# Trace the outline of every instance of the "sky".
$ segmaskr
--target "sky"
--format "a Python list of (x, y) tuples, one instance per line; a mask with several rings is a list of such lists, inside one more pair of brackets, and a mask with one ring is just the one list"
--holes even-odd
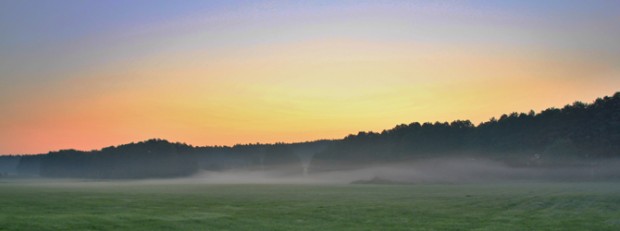
[(560, 107), (578, 100), (587, 102), (620, 91), (620, 1), (264, 1), (54, 0), (2, 0), (0, 7), (0, 154), (31, 154), (71, 148), (87, 150), (154, 138), (160, 138), (197, 145), (231, 145), (243, 143), (290, 142), (340, 138), (359, 131), (380, 131), (403, 123), (467, 119), (479, 123), (506, 113)]

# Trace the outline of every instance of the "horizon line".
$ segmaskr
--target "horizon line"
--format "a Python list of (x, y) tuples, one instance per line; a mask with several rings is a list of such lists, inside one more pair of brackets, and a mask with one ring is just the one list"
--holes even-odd
[[(194, 147), (202, 147), (206, 148), (211, 147), (232, 148), (238, 146), (261, 145), (295, 144), (304, 143), (308, 143), (324, 141), (333, 141), (342, 140), (349, 136), (365, 132), (366, 133), (375, 133), (379, 134), (385, 131), (390, 130), (402, 125), (411, 125), (417, 123), (421, 125), (426, 124), (449, 123), (459, 121), (469, 121), (474, 127), (478, 127), (483, 124), (493, 121), (497, 117), (493, 116), (492, 117), (477, 124), (473, 123), (470, 119), (458, 119), (450, 121), (436, 121), (432, 122), (430, 121), (422, 122), (416, 121), (408, 123), (403, 123), (397, 124), (390, 128), (383, 129), (381, 132), (373, 131), (365, 131), (361, 130), (356, 133), (352, 133), (340, 138), (325, 138), (313, 140), (286, 142), (270, 142), (262, 143), (260, 142), (238, 143), (231, 145), (196, 145), (178, 141), (174, 141), (164, 138), (152, 138), (141, 140), (128, 142), (115, 145), (110, 145), (99, 148), (87, 150), (72, 148), (50, 150), (43, 153), (32, 153), (10, 154), (0, 154), (0, 156), (22, 156), (45, 155), (54, 152), (58, 152), (68, 150), (73, 150), (83, 152), (87, 152), (98, 151), (110, 147), (116, 147), (124, 145), (133, 144), (155, 140), (160, 140), (175, 144), (183, 144)], [(616, 91), (615, 93), (597, 98), (589, 102), (585, 102), (577, 100), (570, 104), (565, 104), (562, 108), (550, 107), (543, 109), (538, 112), (532, 109), (528, 113), (522, 112), (517, 112), (503, 113), (500, 118), (505, 115), (507, 116), (516, 113), (520, 115), (523, 114), (529, 114), (533, 112), (537, 115), (548, 110), (560, 110), (566, 107), (574, 105), (577, 103), (582, 103), (588, 106), (593, 104), (598, 100), (613, 97), (620, 94), (620, 91)]]

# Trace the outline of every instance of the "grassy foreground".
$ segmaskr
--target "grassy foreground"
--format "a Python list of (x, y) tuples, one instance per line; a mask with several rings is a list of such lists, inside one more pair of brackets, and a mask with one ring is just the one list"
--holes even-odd
[(620, 230), (620, 183), (540, 183), (425, 185), (216, 185), (177, 183), (152, 183), (123, 182), (117, 183), (75, 182), (55, 183), (0, 181), (0, 230)]

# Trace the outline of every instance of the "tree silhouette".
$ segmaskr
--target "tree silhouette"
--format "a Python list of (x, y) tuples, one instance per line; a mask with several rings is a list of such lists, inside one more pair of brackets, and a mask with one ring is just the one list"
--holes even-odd
[(603, 159), (620, 157), (620, 92), (601, 98), (591, 103), (576, 102), (560, 109), (550, 108), (540, 112), (516, 113), (505, 114), (476, 125), (467, 120), (458, 120), (451, 122), (418, 123), (402, 124), (381, 132), (360, 132), (340, 140), (325, 140), (301, 143), (251, 144), (229, 146), (196, 147), (181, 143), (173, 143), (160, 139), (109, 147), (93, 151), (64, 150), (45, 154), (17, 157), (19, 163), (15, 166), (16, 158), (0, 158), (0, 162), (22, 175), (38, 175), (46, 177), (124, 178), (170, 177), (186, 176), (201, 170), (215, 171), (238, 168), (257, 169), (266, 169), (284, 166), (298, 166), (301, 174), (300, 154), (305, 162), (307, 157), (312, 157), (312, 169), (319, 171), (340, 168), (349, 164), (372, 164), (433, 157), (456, 156), (483, 157), (515, 165), (544, 165), (589, 164)]

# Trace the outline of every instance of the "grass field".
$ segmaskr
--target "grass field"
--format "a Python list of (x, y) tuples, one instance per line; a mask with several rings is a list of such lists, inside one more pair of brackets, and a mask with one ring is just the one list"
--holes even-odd
[(57, 182), (51, 183), (27, 181), (0, 181), (0, 230), (620, 230), (620, 183), (531, 183), (388, 185), (215, 185), (185, 183), (123, 182), (108, 183), (86, 182)]

